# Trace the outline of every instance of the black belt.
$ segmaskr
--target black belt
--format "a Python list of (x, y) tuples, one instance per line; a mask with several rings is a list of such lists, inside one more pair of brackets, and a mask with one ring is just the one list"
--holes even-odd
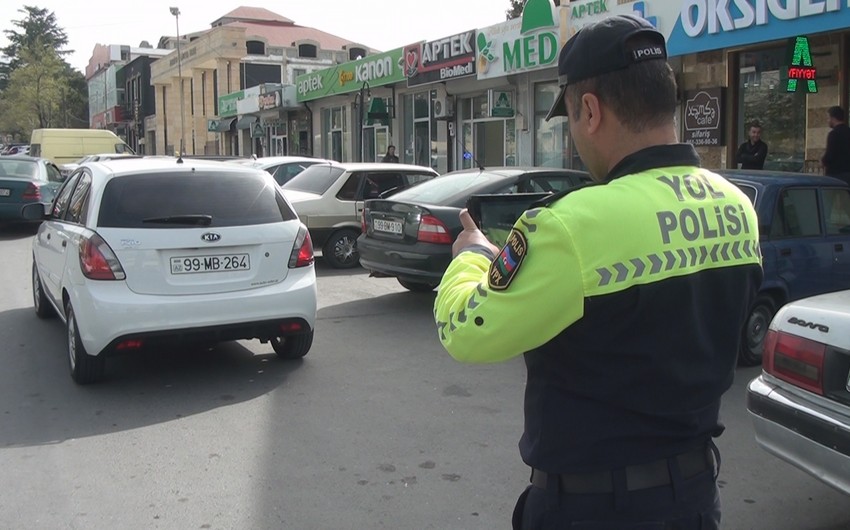
[[(672, 483), (670, 472), (670, 460), (676, 460), (682, 478), (686, 479), (708, 470), (713, 470), (715, 465), (715, 458), (712, 449), (707, 446), (675, 456), (644, 464), (628, 466), (624, 469), (627, 491), (641, 490), (668, 485)], [(551, 474), (533, 468), (531, 482), (533, 486), (545, 489), (550, 480), (558, 480), (561, 492), (579, 494), (602, 493), (609, 493), (614, 491), (614, 475), (617, 471), (608, 471), (568, 474)]]

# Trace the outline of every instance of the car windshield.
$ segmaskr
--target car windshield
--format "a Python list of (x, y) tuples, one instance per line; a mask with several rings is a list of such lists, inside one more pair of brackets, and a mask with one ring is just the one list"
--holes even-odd
[(37, 166), (35, 162), (27, 160), (2, 159), (0, 162), (0, 178), (6, 178), (4, 177), (31, 179), (36, 177), (37, 173)]
[(432, 204), (442, 204), (450, 201), (455, 196), (468, 190), (482, 186), (502, 179), (503, 177), (487, 173), (477, 172), (459, 172), (461, 173), (448, 174), (423, 182), (411, 188), (402, 191), (392, 196), (392, 201), (411, 201)]
[(315, 164), (305, 169), (282, 186), (283, 189), (312, 193), (320, 195), (324, 194), (345, 170), (343, 168), (326, 164)]

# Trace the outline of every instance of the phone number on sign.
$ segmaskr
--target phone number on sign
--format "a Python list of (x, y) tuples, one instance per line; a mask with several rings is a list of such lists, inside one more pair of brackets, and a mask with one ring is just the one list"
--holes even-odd
[(719, 145), (719, 138), (693, 138), (686, 140), (686, 142), (696, 146), (714, 146)]
[(191, 257), (177, 257), (171, 258), (171, 270), (172, 274), (178, 274), (200, 272), (211, 272), (241, 270), (250, 270), (250, 263), (248, 254), (237, 254), (235, 255), (201, 256)]

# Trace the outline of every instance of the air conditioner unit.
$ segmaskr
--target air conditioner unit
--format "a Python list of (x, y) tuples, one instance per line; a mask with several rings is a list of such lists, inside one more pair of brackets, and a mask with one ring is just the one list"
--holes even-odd
[(433, 114), (435, 119), (447, 119), (453, 117), (454, 113), (454, 109), (453, 98), (446, 96), (439, 96), (433, 100)]

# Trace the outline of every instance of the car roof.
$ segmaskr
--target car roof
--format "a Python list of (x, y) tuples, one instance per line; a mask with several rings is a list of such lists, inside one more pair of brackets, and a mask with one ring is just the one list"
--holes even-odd
[(585, 171), (573, 169), (555, 167), (533, 166), (496, 166), (492, 167), (486, 167), (483, 169), (477, 167), (458, 170), (444, 174), (443, 176), (474, 173), (482, 173), (491, 174), (504, 177), (513, 177), (519, 175), (531, 173), (553, 173), (572, 174), (578, 176), (583, 176), (590, 177), (589, 173)]
[(756, 184), (767, 185), (777, 184), (786, 185), (828, 185), (847, 186), (844, 182), (836, 178), (815, 174), (795, 172), (789, 172), (765, 170), (721, 169), (712, 169), (711, 171), (731, 180)]
[(260, 163), (281, 163), (290, 162), (313, 161), (320, 163), (328, 163), (333, 161), (314, 157), (304, 156), (295, 156), (287, 155), (285, 156), (276, 156), (260, 157), (252, 160), (253, 162)]
[(149, 157), (103, 160), (95, 162), (88, 162), (85, 166), (102, 168), (113, 176), (120, 176), (128, 174), (163, 172), (181, 172), (194, 169), (199, 170), (214, 170), (218, 172), (239, 173), (258, 173), (267, 174), (261, 170), (253, 167), (227, 163), (222, 161), (215, 160), (182, 158), (163, 156)]
[(435, 170), (429, 167), (409, 164), (373, 162), (347, 162), (343, 163), (330, 160), (328, 164), (343, 168), (348, 171), (362, 171), (401, 170), (427, 171), (436, 173)]
[(10, 160), (18, 162), (21, 161), (29, 161), (34, 162), (43, 161), (47, 161), (49, 160), (39, 157), (34, 157), (26, 155), (12, 155), (10, 156), (5, 156), (1, 158), (4, 160)]

